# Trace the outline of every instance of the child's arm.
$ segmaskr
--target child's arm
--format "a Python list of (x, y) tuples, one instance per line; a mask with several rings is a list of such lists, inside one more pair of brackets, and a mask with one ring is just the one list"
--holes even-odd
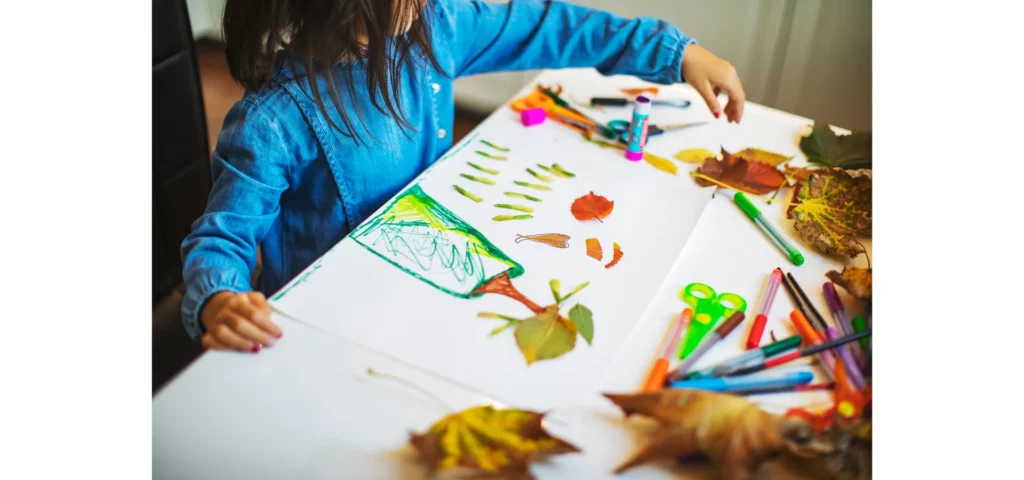
[(443, 25), (453, 30), (454, 40), (451, 44), (456, 58), (456, 76), (505, 71), (586, 67), (594, 67), (604, 75), (624, 74), (661, 84), (677, 83), (686, 80), (700, 93), (716, 117), (721, 110), (715, 97), (719, 90), (726, 92), (731, 99), (725, 111), (731, 121), (740, 121), (744, 99), (743, 89), (733, 67), (701, 47), (671, 24), (652, 18), (627, 19), (599, 10), (557, 1), (513, 0), (507, 4), (492, 4), (477, 0), (442, 0), (437, 4)]
[(212, 162), (214, 182), (205, 213), (193, 225), (193, 231), (184, 241), (181, 249), (184, 266), (184, 278), (187, 288), (182, 307), (183, 320), (188, 334), (208, 348), (258, 351), (257, 344), (270, 345), (281, 332), (270, 320), (270, 308), (262, 294), (252, 291), (250, 277), (256, 262), (256, 249), (278, 216), (280, 196), (287, 188), (288, 159), (282, 136), (275, 123), (251, 103), (243, 100), (229, 110)]

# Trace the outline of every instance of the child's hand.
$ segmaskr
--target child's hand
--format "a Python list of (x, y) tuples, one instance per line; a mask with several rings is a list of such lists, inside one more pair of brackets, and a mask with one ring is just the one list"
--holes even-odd
[(721, 110), (717, 100), (717, 95), (723, 91), (728, 95), (729, 100), (725, 108), (726, 116), (730, 122), (739, 123), (742, 117), (745, 94), (735, 69), (732, 65), (716, 56), (697, 44), (690, 44), (684, 51), (683, 59), (682, 74), (686, 81), (700, 93), (716, 118), (720, 116)]
[(200, 318), (207, 332), (202, 339), (202, 347), (210, 349), (248, 351), (256, 353), (264, 346), (272, 346), (276, 339), (282, 336), (280, 328), (270, 321), (271, 309), (264, 295), (258, 292), (235, 293), (229, 292), (220, 292), (211, 296), (202, 310)]

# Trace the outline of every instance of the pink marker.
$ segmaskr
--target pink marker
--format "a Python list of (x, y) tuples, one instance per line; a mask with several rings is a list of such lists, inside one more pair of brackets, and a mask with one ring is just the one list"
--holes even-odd
[(780, 268), (776, 268), (770, 275), (761, 306), (753, 324), (746, 343), (747, 350), (758, 348), (760, 343), (767, 320), (767, 316), (775, 295), (777, 292), (782, 280), (782, 272)]

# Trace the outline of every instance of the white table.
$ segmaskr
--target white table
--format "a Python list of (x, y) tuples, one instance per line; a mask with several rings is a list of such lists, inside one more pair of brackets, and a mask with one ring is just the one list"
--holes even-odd
[[(153, 403), (153, 466), (155, 479), (365, 479), (422, 478), (425, 474), (407, 443), (409, 431), (422, 431), (451, 411), (493, 402), (492, 395), (446, 380), (412, 365), (282, 315), (274, 316), (286, 333), (282, 341), (257, 355), (208, 351), (157, 394)], [(695, 281), (724, 286), (748, 299), (755, 310), (767, 274), (777, 266), (794, 273), (819, 309), (827, 312), (819, 290), (826, 271), (843, 268), (841, 262), (821, 256), (807, 244), (800, 245), (807, 262), (796, 270), (726, 198), (720, 195), (709, 202), (659, 292), (605, 373), (599, 391), (634, 392), (644, 379), (672, 321), (683, 306), (677, 295), (682, 286)], [(613, 478), (613, 468), (631, 456), (652, 424), (641, 420), (624, 421), (616, 408), (595, 392), (582, 401), (553, 409), (547, 429), (581, 448), (584, 453), (559, 456), (532, 469), (539, 478)], [(682, 148), (703, 147), (717, 152), (718, 143), (731, 151), (753, 146), (804, 159), (796, 145), (812, 121), (750, 103), (740, 126), (716, 122), (713, 134), (704, 134), (703, 144), (675, 145), (670, 135), (650, 141), (648, 150), (667, 157)], [(543, 72), (536, 80), (543, 84), (555, 83), (600, 85), (612, 95), (619, 86), (635, 87), (641, 82), (629, 77), (602, 77), (590, 69)], [(778, 411), (807, 402), (828, 402), (828, 393), (768, 395), (757, 399), (765, 409)], [(740, 329), (707, 354), (697, 366), (712, 364), (741, 351), (747, 327)], [(764, 335), (773, 329), (779, 337), (790, 335), (782, 321), (793, 307), (787, 295), (779, 291)], [(679, 478), (680, 472), (665, 464), (637, 468), (615, 478)], [(436, 399), (400, 383), (367, 375), (367, 367), (414, 382), (440, 398)], [(798, 238), (779, 206), (762, 206), (763, 213), (777, 225), (787, 227), (790, 238)], [(693, 97), (694, 108), (706, 110), (689, 86), (674, 86), (673, 92)], [(858, 314), (855, 301), (845, 302), (852, 315)], [(491, 116), (512, 114), (506, 107)], [(476, 130), (487, 132), (488, 118)], [(692, 181), (680, 172), (680, 181)], [(579, 135), (566, 128), (566, 136)]]

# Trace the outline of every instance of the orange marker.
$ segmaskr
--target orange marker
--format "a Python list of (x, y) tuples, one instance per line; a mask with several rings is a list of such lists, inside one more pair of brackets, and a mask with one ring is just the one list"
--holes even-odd
[[(791, 320), (798, 333), (805, 342), (811, 345), (819, 345), (825, 343), (821, 333), (814, 330), (809, 323), (803, 313), (798, 310), (794, 310), (790, 315)], [(827, 367), (823, 369), (830, 380), (835, 380), (835, 375), (836, 363), (834, 355), (828, 349), (818, 353), (818, 359)]]
[(678, 342), (682, 336), (682, 331), (691, 323), (693, 310), (687, 307), (682, 313), (668, 340), (666, 348), (662, 356), (655, 363), (646, 382), (643, 387), (642, 391), (647, 392), (659, 391), (663, 388), (669, 365), (670, 360), (677, 347)]

